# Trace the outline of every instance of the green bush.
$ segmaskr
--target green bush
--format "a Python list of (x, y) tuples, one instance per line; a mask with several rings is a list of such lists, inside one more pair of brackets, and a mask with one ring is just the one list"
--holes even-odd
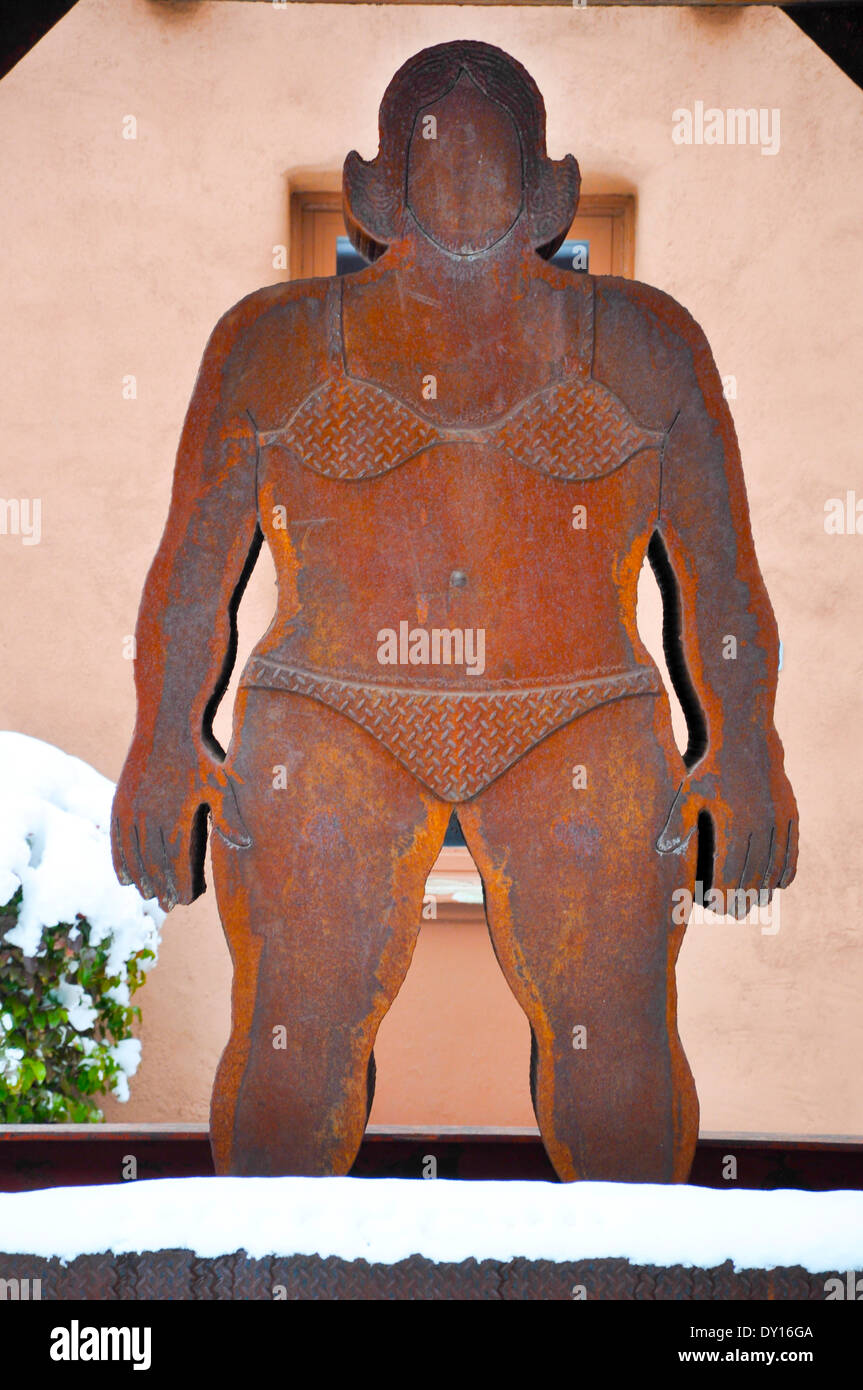
[(140, 1010), (128, 1000), (144, 981), (144, 972), (156, 954), (148, 948), (137, 949), (124, 963), (122, 975), (107, 975), (111, 936), (91, 944), (91, 924), (80, 914), (74, 923), (43, 929), (40, 948), (34, 957), (25, 957), (20, 947), (5, 942), (4, 933), (16, 924), (22, 893), (20, 888), (5, 906), (0, 906), (0, 1116), (5, 1123), (94, 1122), (104, 1118), (93, 1096), (113, 1091), (124, 1098), (128, 1095), (127, 1071), (117, 1060), (124, 1046), (140, 1049), (131, 1032), (132, 1022), (140, 1017)]

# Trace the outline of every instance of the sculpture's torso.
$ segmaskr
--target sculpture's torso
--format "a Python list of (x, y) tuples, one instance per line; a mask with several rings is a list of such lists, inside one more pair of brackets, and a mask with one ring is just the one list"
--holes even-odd
[[(465, 313), (462, 332), (437, 333), (434, 306), (407, 292), (398, 274), (373, 268), (348, 281), (314, 282), (301, 314), (291, 304), (290, 333), (307, 335), (306, 373), (293, 374), (290, 338), (279, 333), (275, 310), (265, 317), (259, 352), (247, 355), (243, 378), (258, 439), (258, 513), (278, 576), (278, 612), (243, 675), (242, 683), (289, 689), (332, 703), (381, 737), (409, 767), (450, 800), (472, 794), (551, 729), (604, 700), (660, 688), (655, 669), (626, 615), (635, 612), (634, 591), (659, 502), (661, 448), (667, 422), (637, 419), (627, 402), (594, 377), (595, 301), (593, 278), (549, 271), (528, 280), (520, 300), (488, 328)], [(418, 720), (439, 730), (428, 755), (448, 770), (431, 772), (412, 732)], [(394, 633), (388, 659), (381, 633)], [(495, 745), (476, 762), (482, 743)]]

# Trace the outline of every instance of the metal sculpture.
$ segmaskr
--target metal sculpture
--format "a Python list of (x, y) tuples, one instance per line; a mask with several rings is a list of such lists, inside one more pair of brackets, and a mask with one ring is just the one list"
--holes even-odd
[[(558, 270), (548, 262), (572, 224), (580, 185), (576, 160), (547, 158), (543, 100), (529, 75), (509, 55), (481, 43), (455, 42), (420, 52), (397, 73), (382, 100), (378, 157), (346, 157), (343, 212), (352, 241), (372, 262), (350, 277), (280, 283), (252, 294), (223, 316), (208, 344), (183, 430), (167, 527), (144, 589), (137, 630), (138, 723), (114, 801), (113, 844), (117, 874), (169, 908), (200, 895), (207, 812), (216, 896), (234, 964), (233, 1028), (214, 1083), (211, 1133), (216, 1171), (237, 1174), (346, 1174), (363, 1137), (374, 1085), (374, 1036), (410, 965), (426, 882), (454, 809), (484, 884), (488, 924), (498, 961), (532, 1028), (531, 1091), (543, 1141), (560, 1179), (686, 1180), (699, 1127), (696, 1089), (677, 1034), (675, 964), (685, 927), (672, 916), (672, 894), (711, 870), (714, 890), (771, 891), (792, 881), (796, 858), (796, 810), (772, 716), (779, 652), (775, 623), (754, 552), (735, 431), (709, 347), (696, 322), (670, 297), (641, 283)], [(244, 670), (225, 760), (210, 727), (234, 661), (234, 611), (264, 537), (278, 571), (278, 612)], [(690, 747), (682, 760), (672, 736), (669, 698), (636, 629), (636, 584), (646, 554), (664, 591), (667, 663), (690, 722)]]

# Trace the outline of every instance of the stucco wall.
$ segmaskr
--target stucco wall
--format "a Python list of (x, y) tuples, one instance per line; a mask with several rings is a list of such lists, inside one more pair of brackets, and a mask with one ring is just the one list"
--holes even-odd
[[(776, 717), (802, 817), (799, 879), (781, 899), (781, 930), (770, 936), (751, 926), (691, 926), (679, 964), (681, 1032), (699, 1086), (704, 1130), (863, 1132), (860, 893), (863, 842), (858, 725), (863, 537), (825, 534), (824, 501), (863, 486), (860, 328), (863, 96), (780, 11), (706, 12), (657, 9), (394, 7), (228, 3), (170, 5), (154, 0), (83, 0), (0, 85), (0, 188), (5, 220), (2, 300), (8, 341), (0, 387), (4, 450), (0, 494), (42, 500), (41, 543), (0, 535), (0, 725), (51, 741), (117, 778), (134, 721), (132, 669), (123, 649), (165, 517), (176, 441), (202, 349), (216, 317), (247, 291), (276, 279), (271, 248), (287, 241), (287, 186), (335, 186), (345, 151), (375, 152), (377, 101), (396, 66), (422, 46), (457, 36), (486, 39), (509, 49), (535, 76), (548, 104), (550, 153), (578, 155), (587, 190), (637, 193), (636, 274), (680, 298), (707, 330), (722, 374), (731, 374), (756, 543), (785, 648)], [(414, 971), (380, 1032), (375, 1120), (380, 1123), (532, 1123), (527, 1084), (527, 1029), (477, 932), (432, 922), (424, 926)], [(161, 960), (142, 994), (144, 1061), (128, 1105), (106, 1104), (109, 1119), (206, 1119), (212, 1074), (227, 1033), (230, 969), (211, 894), (168, 918)], [(748, 146), (674, 145), (671, 113), (699, 102), (780, 110), (781, 148), (774, 156)], [(248, 646), (270, 618), (273, 570), (264, 562), (244, 607), (241, 639)], [(452, 1012), (423, 1009), (423, 982), (458, 977)], [(137, 118), (137, 140), (123, 139), (124, 117)], [(125, 375), (136, 376), (137, 399), (123, 399)]]

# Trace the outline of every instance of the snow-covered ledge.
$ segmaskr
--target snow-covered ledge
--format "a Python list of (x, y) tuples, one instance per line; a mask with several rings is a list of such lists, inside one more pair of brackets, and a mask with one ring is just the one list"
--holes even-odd
[(205, 1259), (244, 1251), (251, 1257), (308, 1255), (389, 1265), (418, 1254), (433, 1262), (622, 1259), (641, 1265), (713, 1268), (731, 1260), (735, 1270), (798, 1266), (812, 1272), (863, 1269), (863, 1192), (727, 1191), (680, 1185), (322, 1178), (187, 1178), (0, 1194), (0, 1251), (68, 1261), (82, 1255), (187, 1250)]

